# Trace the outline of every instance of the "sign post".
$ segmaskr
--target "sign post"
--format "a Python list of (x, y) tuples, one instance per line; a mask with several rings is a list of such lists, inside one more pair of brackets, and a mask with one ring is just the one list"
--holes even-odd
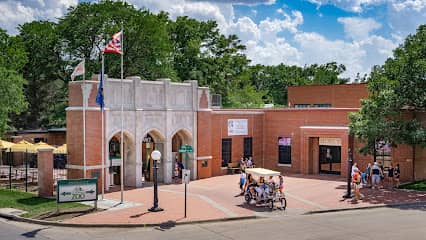
[(98, 183), (97, 185), (98, 179), (96, 178), (91, 178), (89, 179), (82, 179), (62, 180), (58, 180), (57, 187), (57, 192), (56, 196), (57, 202), (57, 210), (59, 213), (59, 203), (72, 202), (90, 201), (94, 201), (94, 208), (97, 209), (98, 191)]
[(185, 184), (185, 196), (184, 194), (185, 198), (184, 211), (184, 218), (188, 217), (187, 216), (187, 184), (189, 184), (190, 180), (190, 170), (188, 169), (183, 169), (182, 172), (182, 182), (186, 183)]

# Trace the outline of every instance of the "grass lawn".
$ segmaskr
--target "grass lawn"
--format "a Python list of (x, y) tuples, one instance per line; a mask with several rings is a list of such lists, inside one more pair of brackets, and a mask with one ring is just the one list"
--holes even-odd
[(419, 181), (421, 182), (417, 182), (405, 184), (400, 186), (400, 188), (405, 189), (410, 189), (420, 191), (426, 191), (426, 181)]
[[(22, 210), (29, 212), (21, 216), (26, 217), (35, 217), (47, 213), (56, 211), (56, 199), (52, 199), (42, 198), (35, 195), (31, 193), (22, 192), (14, 190), (0, 189), (0, 208), (14, 208)], [(71, 209), (86, 210), (92, 207), (78, 203), (60, 203), (60, 209)]]

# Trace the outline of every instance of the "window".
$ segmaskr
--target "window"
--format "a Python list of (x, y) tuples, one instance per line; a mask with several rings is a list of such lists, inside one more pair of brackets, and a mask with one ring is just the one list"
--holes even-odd
[(310, 106), (310, 104), (294, 104), (294, 107), (297, 108), (309, 108)]
[(201, 167), (205, 168), (203, 167), (208, 167), (208, 160), (202, 160), (201, 165)]
[(391, 152), (392, 154), (392, 148), (390, 145), (383, 141), (379, 141), (377, 142), (376, 143), (376, 147), (375, 151), (376, 161), (382, 165), (385, 169), (389, 168), (392, 162), (392, 157)]
[(243, 152), (244, 157), (251, 157), (252, 155), (252, 137), (245, 137), (244, 140), (244, 154)]
[(291, 164), (291, 138), (289, 137), (278, 137), (278, 164)]
[(329, 103), (325, 104), (313, 104), (313, 107), (320, 108), (330, 108), (331, 106), (331, 104), (327, 104)]
[(222, 139), (222, 167), (226, 167), (231, 160), (232, 148), (232, 139)]

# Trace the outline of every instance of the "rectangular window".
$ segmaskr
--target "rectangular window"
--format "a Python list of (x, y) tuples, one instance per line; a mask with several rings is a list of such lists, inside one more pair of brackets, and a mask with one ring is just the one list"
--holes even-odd
[(392, 149), (391, 145), (383, 141), (377, 141), (376, 144), (376, 150), (375, 148), (376, 161), (382, 165), (383, 165), (384, 168), (387, 169), (389, 168), (392, 162)]
[(278, 163), (281, 164), (291, 164), (291, 138), (289, 137), (278, 137)]
[(252, 137), (247, 137), (245, 138), (244, 139), (244, 154), (243, 152), (244, 157), (252, 157)]
[(310, 106), (310, 104), (294, 104), (294, 107), (297, 108), (309, 108)]
[(231, 162), (232, 150), (232, 139), (222, 139), (222, 167), (227, 167), (228, 163)]
[(320, 108), (330, 108), (331, 106), (331, 104), (313, 104), (313, 107)]

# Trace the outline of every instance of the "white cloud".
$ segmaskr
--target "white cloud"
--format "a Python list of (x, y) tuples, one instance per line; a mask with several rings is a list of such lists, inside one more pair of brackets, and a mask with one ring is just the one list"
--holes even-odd
[[(341, 37), (333, 40), (316, 32), (303, 32), (301, 28), (304, 22), (303, 14), (298, 11), (291, 11), (286, 7), (275, 9), (276, 13), (271, 16), (255, 22), (250, 16), (256, 15), (256, 9), (252, 8), (248, 16), (235, 18), (233, 5), (246, 5), (273, 4), (276, 0), (221, 0), (217, 1), (209, 0), (200, 1), (192, 0), (126, 0), (140, 8), (144, 7), (155, 13), (162, 11), (168, 12), (173, 20), (178, 16), (187, 16), (201, 20), (216, 20), (220, 30), (223, 34), (237, 34), (242, 41), (247, 47), (246, 54), (252, 60), (252, 64), (276, 65), (281, 63), (300, 66), (316, 63), (321, 64), (332, 61), (347, 65), (347, 71), (344, 76), (354, 77), (357, 72), (368, 73), (373, 65), (383, 63), (387, 57), (391, 56), (393, 50), (405, 37), (409, 33), (414, 33), (418, 24), (426, 22), (426, 0), (352, 0), (306, 0), (321, 6), (327, 4), (331, 4), (351, 12), (358, 12), (360, 17), (343, 17), (336, 20), (343, 25), (346, 37)], [(44, 19), (52, 20), (63, 15), (67, 7), (77, 4), (78, 0), (0, 0), (0, 27), (5, 28), (11, 33), (16, 33), (15, 27), (19, 24), (33, 20)], [(362, 18), (362, 13), (365, 9), (378, 4), (387, 4), (387, 10), (386, 14), (388, 22), (384, 26), (372, 18)], [(390, 26), (392, 38), (388, 39), (382, 36), (377, 35), (376, 30)]]
[(15, 34), (18, 32), (16, 28), (19, 24), (36, 20), (50, 20), (54, 21), (65, 13), (66, 9), (70, 6), (76, 5), (78, 2), (78, 0), (39, 0), (35, 1), (31, 0), (6, 0), (4, 1), (0, 1), (0, 27), (5, 29), (11, 34)]
[(342, 23), (344, 26), (344, 30), (347, 36), (355, 40), (361, 40), (368, 37), (370, 34), (370, 32), (379, 29), (382, 25), (374, 20), (375, 19), (370, 18), (348, 17), (345, 18), (341, 17), (342, 18), (338, 18), (338, 22)]
[(302, 61), (306, 64), (312, 64), (316, 63), (320, 64), (335, 61), (346, 66), (347, 72), (343, 75), (352, 77), (356, 75), (357, 72), (367, 72), (362, 61), (365, 57), (367, 53), (359, 44), (351, 42), (347, 42), (340, 40), (329, 40), (323, 36), (317, 33), (297, 33), (294, 38), (299, 46), (299, 51), (303, 52)]
[(315, 4), (319, 7), (323, 5), (333, 5), (339, 8), (343, 9), (347, 11), (355, 12), (359, 13), (362, 12), (364, 7), (367, 7), (373, 5), (377, 5), (386, 2), (386, 0), (307, 0), (310, 2)]
[(412, 9), (418, 12), (422, 11), (425, 7), (426, 9), (426, 1), (424, 0), (408, 0), (406, 1), (395, 1), (392, 5), (396, 11), (401, 11), (409, 9)]

